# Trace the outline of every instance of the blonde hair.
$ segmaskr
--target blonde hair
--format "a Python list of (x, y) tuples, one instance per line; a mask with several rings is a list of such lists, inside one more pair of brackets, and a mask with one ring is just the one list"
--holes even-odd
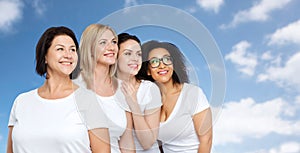
[[(81, 36), (80, 41), (79, 50), (80, 56), (80, 60), (81, 74), (86, 84), (88, 89), (92, 89), (91, 88), (94, 83), (94, 71), (96, 66), (97, 60), (97, 53), (95, 49), (96, 47), (97, 42), (97, 38), (101, 37), (103, 33), (107, 30), (109, 30), (112, 32), (116, 39), (118, 38), (117, 35), (114, 30), (110, 27), (106, 25), (98, 24), (99, 23), (95, 24), (91, 24), (86, 28)], [(109, 70), (109, 74), (111, 77), (115, 74), (117, 66), (117, 62), (114, 63), (116, 64), (110, 65)]]

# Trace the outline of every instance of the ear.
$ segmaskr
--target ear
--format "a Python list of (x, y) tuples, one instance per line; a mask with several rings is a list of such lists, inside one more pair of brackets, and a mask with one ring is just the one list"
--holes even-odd
[(147, 75), (151, 76), (151, 74), (150, 70), (147, 70)]

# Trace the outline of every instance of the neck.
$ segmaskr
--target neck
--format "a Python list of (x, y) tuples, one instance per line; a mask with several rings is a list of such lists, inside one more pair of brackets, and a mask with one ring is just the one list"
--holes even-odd
[(94, 77), (94, 83), (91, 87), (91, 89), (97, 93), (98, 95), (103, 96), (110, 96), (114, 95), (114, 93), (118, 85), (117, 82), (114, 78), (115, 77), (111, 77), (109, 73), (109, 65), (105, 66), (103, 65), (97, 65), (95, 70)]
[(109, 65), (100, 65), (98, 63), (95, 69), (94, 78), (96, 84), (96, 82), (101, 83), (106, 83), (111, 82), (111, 77), (109, 73)]
[(164, 96), (177, 93), (180, 91), (181, 91), (182, 84), (173, 84), (173, 81), (171, 80), (165, 83), (157, 83), (157, 84), (160, 89), (162, 96)]
[(50, 78), (48, 79), (46, 79), (45, 83), (39, 88), (39, 92), (40, 96), (45, 97), (43, 98), (53, 99), (65, 97), (73, 92), (79, 86), (74, 85), (72, 81), (69, 77), (70, 76), (64, 77), (59, 77), (50, 76)]
[(117, 71), (117, 78), (125, 82), (127, 82), (135, 84), (137, 81), (134, 75), (130, 74), (126, 74), (122, 73), (119, 71)]

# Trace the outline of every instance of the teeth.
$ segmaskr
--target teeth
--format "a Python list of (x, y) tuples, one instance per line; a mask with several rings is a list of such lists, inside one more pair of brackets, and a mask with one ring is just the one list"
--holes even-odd
[(166, 74), (168, 72), (166, 71), (161, 71), (157, 73), (161, 74)]
[(108, 54), (104, 54), (104, 56), (110, 56), (108, 57), (114, 56), (114, 53), (106, 53)]
[(129, 67), (136, 68), (139, 66), (136, 64), (132, 64), (130, 65), (129, 66)]
[(59, 63), (71, 65), (73, 63), (71, 62), (61, 62)]

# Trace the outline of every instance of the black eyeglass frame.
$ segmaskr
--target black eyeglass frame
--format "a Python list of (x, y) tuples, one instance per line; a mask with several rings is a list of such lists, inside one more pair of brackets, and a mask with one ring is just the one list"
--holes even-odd
[[(161, 63), (161, 61), (164, 65), (168, 66), (173, 64), (173, 58), (170, 56), (164, 56), (161, 58), (154, 57), (147, 61), (150, 66), (150, 67), (155, 68), (159, 67)], [(158, 65), (153, 67), (150, 61), (154, 59), (158, 59), (159, 63), (158, 61)], [(164, 59), (167, 59), (165, 58), (170, 59), (171, 63), (167, 64), (169, 63), (165, 63)]]

